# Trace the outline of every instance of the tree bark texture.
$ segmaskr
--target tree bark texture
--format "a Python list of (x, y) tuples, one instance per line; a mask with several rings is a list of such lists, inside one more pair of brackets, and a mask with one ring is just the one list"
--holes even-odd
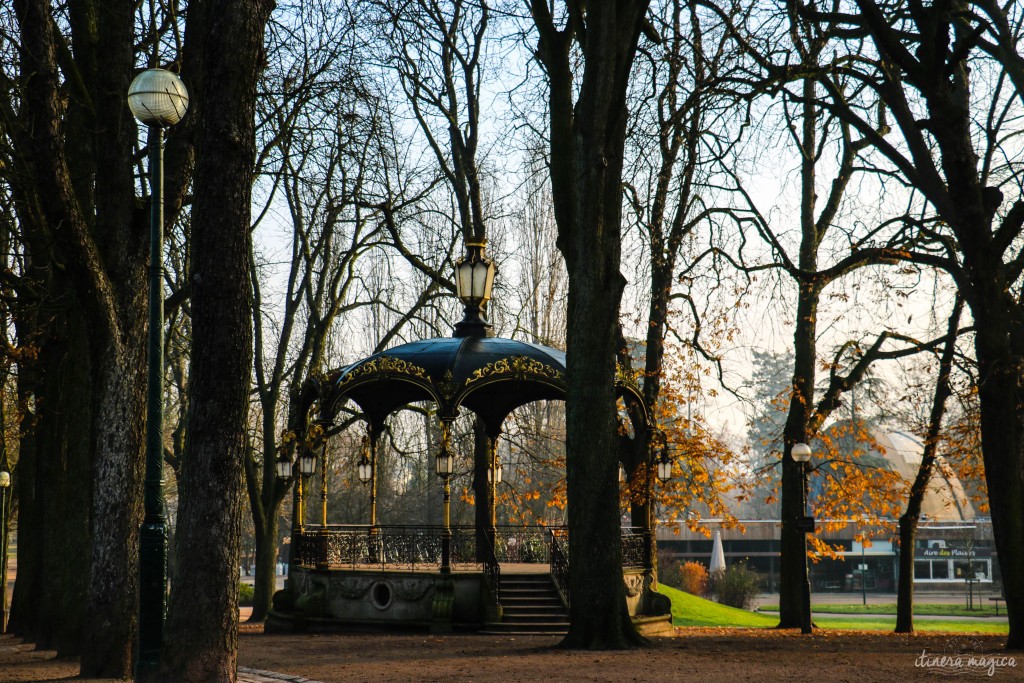
[(37, 441), (35, 485), (39, 491), (41, 527), (24, 534), (42, 545), (42, 567), (36, 580), (41, 582), (42, 588), (36, 608), (38, 622), (34, 637), (37, 647), (56, 650), (62, 657), (79, 655), (82, 641), (87, 589), (91, 534), (89, 525), (92, 487), (90, 480), (91, 447), (90, 370), (87, 339), (82, 318), (72, 306), (50, 321), (51, 334), (42, 356), (44, 370), (41, 412)]
[(164, 681), (210, 683), (236, 680), (238, 568), (243, 500), (242, 489), (246, 418), (252, 359), (248, 240), (255, 145), (254, 120), (256, 80), (263, 53), (263, 36), (273, 3), (262, 0), (239, 0), (217, 3), (207, 0), (190, 5), (202, 27), (203, 79), (197, 97), (200, 103), (194, 189), (192, 256), (193, 361), (191, 370), (186, 452), (182, 463), (176, 551), (181, 561), (175, 589), (170, 596), (165, 641), (165, 652), (159, 678)]
[(993, 529), (1009, 619), (1008, 649), (1024, 650), (1024, 497), (1022, 493), (1024, 474), (1024, 394), (1021, 370), (1024, 365), (1024, 339), (1019, 324), (1009, 324), (1005, 309), (989, 312), (981, 300), (971, 306), (979, 331), (976, 337), (976, 350), (979, 362), (982, 447)]
[[(569, 273), (567, 336), (567, 505), (571, 589), (570, 629), (562, 645), (569, 648), (614, 649), (642, 643), (627, 613), (622, 577), (616, 448), (615, 363), (619, 308), (625, 281), (619, 270), (621, 250), (621, 183), (627, 111), (626, 90), (648, 2), (598, 3), (587, 7), (586, 19), (576, 6), (563, 30), (556, 30), (546, 3), (536, 0), (530, 4), (540, 37), (538, 55), (549, 76), (549, 88), (552, 190), (559, 235), (557, 240)], [(584, 58), (583, 76), (575, 108), (569, 54), (573, 40), (580, 40)]]

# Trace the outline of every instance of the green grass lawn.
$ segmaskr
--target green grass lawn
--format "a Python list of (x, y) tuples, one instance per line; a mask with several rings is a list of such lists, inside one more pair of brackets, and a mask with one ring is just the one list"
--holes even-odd
[(658, 591), (670, 598), (672, 605), (673, 624), (679, 626), (717, 626), (740, 627), (774, 627), (778, 622), (778, 617), (743, 610), (727, 606), (695, 596), (659, 583)]
[[(674, 589), (662, 583), (657, 589), (672, 601), (672, 625), (680, 626), (774, 628), (778, 623), (778, 616), (733, 608)], [(922, 631), (937, 631), (1004, 634), (1009, 631), (1006, 623), (990, 623), (975, 621), (958, 621), (915, 619), (915, 629)], [(895, 625), (895, 617), (889, 618), (883, 616), (876, 619), (869, 619), (842, 617), (815, 618), (814, 622), (820, 628), (840, 630), (892, 630)]]
[[(997, 616), (995, 607), (987, 604), (978, 609), (970, 610), (965, 609), (963, 605), (953, 604), (915, 604), (914, 609), (915, 616), (949, 616), (982, 617)], [(865, 614), (896, 615), (896, 604), (890, 604), (858, 605), (854, 604), (822, 604), (813, 606), (815, 611), (839, 614)], [(1006, 616), (1006, 608), (1000, 605), (999, 616)]]

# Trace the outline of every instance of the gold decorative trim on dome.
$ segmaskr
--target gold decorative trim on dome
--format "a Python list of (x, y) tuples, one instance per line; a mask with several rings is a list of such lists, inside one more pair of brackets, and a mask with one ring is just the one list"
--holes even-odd
[(375, 374), (394, 375), (413, 377), (429, 382), (427, 371), (423, 368), (403, 359), (386, 356), (382, 356), (365, 363), (356, 368), (339, 381), (335, 388), (340, 388), (362, 377)]
[(441, 396), (445, 401), (451, 401), (454, 397), (458, 389), (458, 387), (454, 381), (453, 374), (450, 369), (445, 372), (442, 380), (438, 385)]
[(564, 382), (564, 373), (549, 365), (535, 359), (524, 356), (514, 356), (496, 361), (474, 371), (465, 383), (467, 387), (479, 381), (494, 379), (510, 375), (517, 379), (536, 378), (552, 381)]
[(638, 379), (635, 372), (630, 371), (620, 363), (616, 362), (616, 376), (615, 378), (616, 384), (626, 386), (632, 389), (639, 395), (641, 391)]

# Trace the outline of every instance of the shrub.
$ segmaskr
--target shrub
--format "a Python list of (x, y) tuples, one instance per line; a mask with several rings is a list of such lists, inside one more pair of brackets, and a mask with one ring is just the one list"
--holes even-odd
[(757, 573), (740, 564), (734, 564), (721, 571), (716, 571), (711, 578), (712, 589), (716, 594), (719, 603), (747, 610), (760, 590), (761, 580)]
[(675, 553), (659, 547), (657, 553), (657, 563), (659, 580), (668, 583), (673, 586), (677, 585), (681, 563)]
[(239, 606), (252, 606), (254, 598), (254, 587), (252, 584), (240, 583), (239, 588)]
[(701, 596), (707, 595), (709, 588), (709, 575), (704, 565), (698, 562), (688, 561), (679, 568), (680, 587), (683, 591), (694, 595)]

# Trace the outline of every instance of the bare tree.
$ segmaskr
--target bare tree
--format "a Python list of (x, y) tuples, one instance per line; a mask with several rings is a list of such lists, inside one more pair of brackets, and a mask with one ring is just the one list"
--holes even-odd
[[(832, 353), (827, 380), (818, 388), (818, 370), (823, 361), (818, 346), (825, 292), (861, 268), (896, 263), (915, 244), (917, 220), (910, 214), (919, 203), (911, 192), (905, 212), (877, 221), (869, 228), (843, 216), (852, 210), (848, 190), (855, 180), (869, 176), (871, 140), (886, 135), (889, 126), (878, 98), (848, 74), (832, 51), (832, 36), (826, 25), (808, 20), (791, 4), (771, 22), (755, 17), (756, 31), (736, 25), (751, 16), (731, 14), (731, 6), (706, 5), (720, 16), (749, 58), (748, 73), (729, 78), (752, 97), (762, 93), (780, 94), (781, 125), (798, 156), (799, 170), (798, 242), (793, 250), (745, 190), (737, 174), (734, 181), (750, 213), (742, 225), (752, 225), (773, 256), (773, 265), (796, 284), (796, 309), (793, 334), (793, 369), (781, 450), (781, 514), (780, 627), (812, 627), (807, 620), (808, 583), (805, 535), (797, 526), (797, 519), (806, 514), (802, 468), (790, 455), (795, 443), (811, 443), (843, 398), (867, 374), (872, 363), (918, 352), (920, 344), (894, 331), (889, 324), (885, 330), (840, 342)], [(865, 126), (857, 126), (820, 103), (820, 95), (831, 90), (857, 101)], [(747, 273), (766, 267), (742, 265)], [(858, 45), (849, 58), (862, 59)], [(893, 349), (891, 342), (900, 340), (908, 343)], [(835, 249), (837, 239), (844, 247)]]
[[(718, 362), (702, 338), (699, 312), (691, 330), (679, 330), (698, 309), (690, 294), (680, 287), (679, 274), (694, 267), (693, 259), (715, 258), (718, 253), (695, 254), (699, 231), (704, 244), (718, 241), (712, 235), (718, 222), (732, 223), (728, 194), (718, 192), (715, 182), (741, 136), (737, 118), (742, 112), (742, 102), (733, 91), (720, 86), (740, 57), (715, 15), (685, 2), (667, 2), (652, 10), (651, 21), (661, 38), (660, 43), (640, 52), (632, 90), (631, 121), (627, 146), (629, 157), (625, 187), (627, 218), (637, 229), (645, 270), (648, 304), (640, 346), (628, 343), (624, 332), (620, 332), (618, 362), (631, 373), (639, 348), (644, 399), (654, 424), (647, 427), (637, 405), (628, 404), (636, 429), (620, 440), (620, 457), (629, 482), (633, 525), (650, 527), (654, 512), (654, 472), (650, 464), (653, 440), (661, 425), (667, 428), (660, 434), (680, 435), (693, 432), (672, 430), (668, 423), (681, 420), (667, 395), (666, 343), (673, 337), (683, 340), (703, 358)], [(701, 488), (699, 496), (714, 491)], [(696, 453), (687, 443), (685, 452)], [(687, 313), (672, 309), (681, 305)]]
[[(627, 615), (622, 577), (620, 546), (607, 540), (619, 536), (616, 448), (615, 361), (619, 308), (625, 281), (619, 270), (621, 250), (621, 184), (627, 120), (627, 88), (648, 3), (644, 1), (584, 6), (572, 0), (558, 6), (555, 14), (544, 0), (531, 0), (530, 9), (538, 37), (536, 56), (548, 78), (550, 173), (559, 248), (565, 260), (569, 278), (567, 336), (567, 501), (570, 565), (570, 630), (563, 645), (576, 648), (623, 648), (642, 642)], [(577, 89), (573, 61), (582, 56), (583, 72)]]
[[(257, 173), (265, 175), (271, 188), (263, 216), (273, 213), (272, 204), (280, 198), (292, 221), (282, 303), (264, 292), (264, 283), (276, 273), (265, 274), (251, 233), (249, 242), (255, 363), (255, 389), (259, 413), (258, 435), (244, 460), (246, 483), (255, 534), (255, 588), (252, 621), (263, 621), (273, 596), (280, 507), (289, 488), (277, 479), (274, 470), (282, 430), (306, 378), (325, 372), (324, 363), (332, 324), (341, 315), (361, 305), (363, 293), (361, 259), (380, 242), (381, 227), (368, 227), (366, 214), (355, 205), (369, 168), (381, 118), (363, 86), (353, 58), (348, 16), (320, 7), (301, 7), (302, 15), (285, 17), (272, 29), (270, 43), (275, 46), (274, 67), (264, 74), (258, 107), (259, 114), (258, 137), (263, 146), (257, 158)], [(295, 42), (292, 24), (297, 24), (304, 38)]]
[(922, 243), (908, 257), (949, 272), (960, 289), (976, 323), (975, 350), (979, 367), (982, 441), (994, 533), (1009, 615), (1008, 649), (1024, 649), (1024, 544), (1019, 521), (1024, 517), (1024, 412), (1019, 368), (1024, 359), (1024, 307), (1016, 293), (1024, 266), (1019, 238), (1024, 227), (1024, 199), (1021, 195), (1021, 166), (1005, 153), (1018, 133), (1022, 102), (1019, 38), (1023, 17), (1020, 5), (950, 0), (929, 4), (856, 0), (857, 13), (819, 10), (815, 3), (794, 5), (800, 15), (830, 31), (830, 47), (840, 59), (867, 40), (879, 58), (851, 63), (844, 69), (845, 77), (884, 102), (899, 139), (891, 141), (880, 134), (856, 99), (819, 74), (820, 104), (857, 131), (889, 165), (887, 171), (920, 191), (940, 218), (916, 225)]

